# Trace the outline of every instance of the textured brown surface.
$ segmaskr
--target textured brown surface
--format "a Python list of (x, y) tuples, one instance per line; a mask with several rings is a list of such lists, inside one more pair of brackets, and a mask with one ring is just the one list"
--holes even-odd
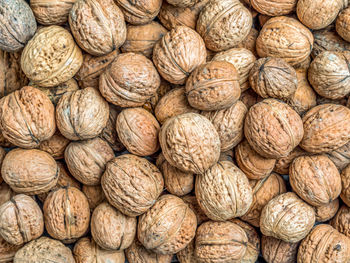
[(10, 200), (16, 193), (4, 182), (3, 181), (0, 185), (0, 206)]
[(350, 41), (350, 8), (346, 8), (340, 13), (336, 21), (336, 30), (337, 32), (344, 40), (349, 41)]
[(322, 206), (314, 207), (315, 210), (316, 222), (325, 222), (329, 220), (334, 217), (337, 212), (339, 208), (339, 198), (338, 198), (327, 204)]
[(182, 198), (182, 199), (191, 209), (195, 214), (197, 218), (197, 224), (199, 225), (206, 221), (210, 220), (209, 219), (200, 207), (196, 197), (193, 195), (190, 194), (183, 197)]
[(262, 14), (264, 14), (270, 16), (276, 16), (285, 15), (295, 11), (296, 6), (298, 0), (248, 0), (244, 0), (247, 4), (254, 8), (257, 11)]
[(180, 263), (197, 263), (199, 262), (196, 257), (195, 252), (195, 240), (192, 240), (186, 247), (186, 248), (180, 251), (176, 254), (177, 258), (178, 259)]
[(342, 171), (349, 163), (350, 165), (350, 140), (348, 143), (339, 148), (335, 149), (335, 150), (328, 153), (327, 154), (328, 156), (333, 162), (335, 164), (339, 171)]
[[(6, 152), (4, 148), (0, 147), (0, 168), (2, 165), (3, 161), (6, 154)], [(1, 176), (1, 170), (0, 172), (0, 185), (3, 181), (3, 180)]]
[(40, 143), (39, 149), (48, 153), (56, 160), (63, 159), (64, 157), (64, 152), (67, 146), (70, 142), (70, 141), (58, 132), (56, 132), (51, 138)]
[(168, 3), (174, 6), (183, 7), (187, 7), (192, 6), (197, 2), (199, 1), (197, 0), (167, 0)]
[(10, 263), (14, 262), (12, 261), (14, 257), (16, 252), (22, 247), (20, 246), (13, 245), (7, 242), (1, 237), (0, 238), (0, 263)]
[(127, 258), (129, 262), (134, 263), (146, 263), (144, 262), (151, 263), (168, 263), (172, 262), (172, 259), (173, 255), (165, 255), (157, 254), (149, 250), (147, 250), (135, 237), (135, 239), (131, 246), (125, 250), (125, 253)]
[(263, 235), (261, 239), (261, 244), (262, 254), (267, 263), (295, 263), (297, 259), (297, 254), (298, 250), (299, 242), (295, 243), (289, 243), (273, 237), (265, 236)]
[(343, 202), (349, 206), (350, 206), (350, 165), (349, 165), (344, 169), (343, 169), (341, 173), (342, 187), (342, 191), (340, 196)]
[(285, 157), (283, 157), (277, 160), (275, 166), (273, 170), (278, 173), (283, 175), (289, 173), (289, 168), (294, 159), (300, 156), (306, 155), (310, 154), (298, 146), (296, 148)]
[(257, 57), (256, 45), (256, 41), (258, 37), (259, 33), (260, 32), (256, 29), (252, 27), (250, 30), (250, 31), (246, 38), (239, 44), (234, 47), (235, 48), (244, 48), (249, 50)]
[(249, 109), (255, 104), (263, 100), (263, 98), (262, 98), (251, 89), (249, 89), (241, 93), (240, 101), (241, 101), (246, 105), (247, 109)]
[(330, 224), (341, 233), (347, 236), (348, 237), (350, 237), (350, 230), (349, 226), (350, 222), (350, 208), (345, 205), (342, 205), (338, 211), (335, 216), (331, 221)]
[(83, 184), (82, 191), (85, 195), (87, 198), (89, 205), (90, 210), (92, 211), (100, 204), (104, 201), (105, 201), (105, 196), (102, 188), (101, 185), (92, 186), (84, 185)]

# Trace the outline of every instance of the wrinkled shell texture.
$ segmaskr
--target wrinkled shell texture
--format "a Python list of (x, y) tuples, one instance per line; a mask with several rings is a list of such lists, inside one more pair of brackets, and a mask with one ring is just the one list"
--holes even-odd
[(294, 243), (292, 243), (286, 242), (276, 238), (262, 235), (261, 242), (262, 254), (265, 260), (269, 263), (295, 263), (297, 259), (298, 248), (299, 244), (298, 242)]
[(245, 122), (244, 129), (245, 136), (253, 149), (265, 158), (270, 158), (275, 159), (287, 156), (300, 142), (303, 137), (303, 125), (300, 116), (290, 107), (286, 104), (274, 99), (266, 99), (256, 104), (249, 109)]
[(327, 153), (328, 157), (331, 159), (338, 169), (340, 171), (342, 171), (349, 163), (350, 165), (350, 140), (348, 143), (339, 148), (338, 148), (331, 152)]
[(350, 208), (345, 205), (342, 205), (338, 211), (335, 216), (331, 221), (330, 224), (341, 233), (347, 236), (348, 237), (350, 237), (350, 231), (349, 227), (350, 217)]
[(297, 242), (305, 238), (312, 228), (315, 222), (315, 213), (313, 208), (304, 202), (293, 193), (289, 192), (280, 195), (271, 200), (263, 209), (260, 220), (260, 229), (262, 234), (275, 237), (287, 242)]
[(196, 258), (195, 251), (195, 240), (192, 240), (186, 247), (186, 248), (180, 251), (176, 254), (177, 259), (182, 263), (198, 263), (197, 256)]
[(56, 127), (54, 113), (54, 107), (48, 97), (37, 89), (29, 86), (26, 86), (10, 94), (0, 100), (0, 128), (4, 137), (10, 142), (15, 145), (24, 148), (33, 148), (38, 147), (41, 142), (50, 138), (55, 132)]
[(342, 171), (341, 175), (342, 185), (342, 191), (340, 196), (343, 202), (349, 206), (350, 206), (350, 165), (349, 165)]
[(201, 12), (198, 19), (196, 29), (203, 38), (207, 48), (214, 51), (223, 51), (234, 47), (242, 42), (248, 35), (252, 26), (252, 16), (249, 10), (238, 0), (213, 0), (208, 3)]
[(58, 133), (59, 134), (55, 133), (50, 139), (44, 141), (40, 144), (39, 149), (48, 153), (56, 160), (63, 159), (65, 150), (67, 146), (70, 142), (70, 140), (69, 140), (60, 134)]
[(149, 210), (139, 218), (137, 234), (138, 233), (138, 240), (144, 245), (146, 249), (150, 249), (159, 254), (173, 254), (178, 252), (186, 247), (194, 237), (196, 232), (197, 222), (194, 212), (178, 197), (171, 195), (162, 195), (157, 201), (150, 210)]
[(350, 12), (350, 8), (347, 8), (341, 12), (338, 17), (336, 21), (336, 30), (337, 32), (344, 40), (349, 41), (350, 41), (350, 16), (349, 18)]
[(7, 242), (0, 236), (0, 263), (7, 263), (14, 262), (12, 261), (16, 253), (21, 247), (22, 246), (19, 246), (13, 245)]
[(276, 57), (283, 58), (288, 64), (294, 65), (304, 61), (310, 55), (313, 45), (314, 39), (312, 33), (303, 25), (298, 20), (288, 17), (282, 16), (272, 18), (267, 21), (260, 32), (256, 42), (256, 46), (257, 52), (260, 57)]
[(131, 246), (125, 250), (126, 258), (127, 258), (129, 262), (136, 263), (145, 263), (143, 262), (152, 263), (170, 263), (172, 260), (172, 256), (174, 255), (165, 255), (157, 254), (143, 247), (143, 246), (135, 237), (135, 239)]
[(247, 178), (243, 172), (231, 162), (227, 161), (221, 161), (212, 167), (203, 174), (196, 177), (195, 193), (199, 204), (203, 211), (210, 219), (218, 221), (223, 221), (244, 215), (248, 210), (251, 205), (253, 198), (252, 190), (250, 186)]
[(274, 169), (274, 171), (280, 174), (288, 174), (289, 172), (289, 168), (294, 159), (300, 156), (307, 155), (309, 154), (298, 146), (290, 153), (290, 154), (285, 157), (281, 158), (277, 160)]
[(74, 187), (67, 187), (65, 188), (61, 188), (53, 192), (46, 198), (43, 209), (46, 229), (50, 236), (67, 243), (72, 243), (78, 238), (85, 234), (89, 226), (90, 220), (90, 211), (88, 202), (86, 196), (81, 191)]
[(130, 216), (137, 216), (142, 214), (148, 210), (156, 201), (163, 190), (164, 183), (162, 175), (156, 166), (145, 159), (131, 154), (125, 154), (111, 160), (106, 166), (106, 170), (102, 177), (101, 184), (106, 197), (110, 204), (111, 204), (123, 213)]
[(160, 144), (165, 158), (170, 164), (184, 171), (192, 172), (196, 174), (201, 174), (203, 173), (218, 161), (220, 153), (220, 140), (218, 134), (213, 125), (207, 118), (195, 113), (187, 113), (172, 118), (165, 122), (162, 127), (159, 135)]
[(194, 69), (201, 64), (205, 63), (207, 54), (204, 42), (203, 40), (197, 32), (185, 26), (178, 26), (173, 29), (164, 35), (162, 39), (155, 45), (153, 52), (153, 61), (158, 70), (158, 71), (163, 78), (173, 84), (184, 84), (187, 78)]
[(338, 198), (327, 204), (322, 206), (314, 207), (315, 211), (316, 218), (316, 222), (325, 222), (333, 218), (336, 214), (339, 208), (339, 198)]
[(249, 0), (245, 0), (246, 3), (250, 5), (257, 11), (261, 14), (264, 14), (270, 16), (277, 16), (289, 14), (295, 10), (297, 4), (297, 0)]
[(0, 185), (0, 206), (8, 201), (14, 196), (17, 194), (4, 182), (3, 181)]
[(137, 219), (134, 217), (129, 217), (123, 214), (107, 203), (102, 203), (95, 209), (92, 215), (91, 222), (91, 232), (92, 236), (97, 244), (101, 247), (108, 250), (118, 250), (120, 251), (125, 249), (131, 245), (134, 239), (136, 233), (136, 229)]
[(21, 60), (21, 68), (28, 78), (34, 83), (42, 87), (53, 87), (69, 80), (75, 75), (81, 66), (83, 61), (82, 52), (74, 41), (72, 35), (65, 29), (59, 26), (50, 26), (39, 29), (34, 36), (25, 47), (22, 53)]
[(197, 224), (199, 225), (206, 221), (210, 220), (209, 219), (200, 207), (198, 203), (197, 198), (193, 195), (187, 195), (183, 197), (182, 198), (182, 199), (191, 209), (195, 214), (197, 218)]
[(168, 0), (167, 2), (172, 5), (174, 6), (183, 7), (188, 7), (192, 6), (197, 2), (199, 1), (197, 0)]
[(101, 185), (92, 186), (84, 185), (83, 184), (82, 191), (85, 195), (88, 201), (91, 212), (92, 211), (100, 204), (105, 200), (105, 196), (102, 188)]
[(105, 55), (120, 47), (124, 42), (126, 38), (126, 26), (122, 12), (112, 0), (82, 0), (76, 2), (70, 11), (69, 18), (69, 24), (73, 35), (79, 46), (89, 54), (97, 56)]
[(81, 140), (93, 138), (100, 134), (103, 129), (106, 125), (109, 117), (109, 107), (107, 103), (96, 89), (92, 88), (88, 88), (64, 94), (57, 105), (56, 110), (56, 116), (57, 126), (63, 136), (71, 140)]

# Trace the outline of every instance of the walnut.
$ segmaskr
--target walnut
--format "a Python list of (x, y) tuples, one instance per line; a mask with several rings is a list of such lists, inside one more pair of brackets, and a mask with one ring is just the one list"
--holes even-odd
[(248, 110), (254, 105), (259, 102), (263, 100), (263, 98), (261, 98), (258, 94), (257, 95), (253, 89), (249, 89), (241, 93), (240, 101), (241, 101), (245, 104)]
[(145, 159), (131, 154), (124, 154), (113, 159), (108, 163), (107, 163), (105, 172), (102, 177), (101, 182), (103, 190), (109, 203), (128, 216), (137, 216), (142, 214), (148, 210), (156, 201), (163, 190), (164, 183), (162, 175), (156, 166)]
[(195, 251), (195, 240), (192, 240), (185, 248), (177, 253), (176, 256), (180, 263), (198, 263), (197, 256), (196, 258)]
[(131, 246), (125, 250), (126, 258), (127, 258), (129, 262), (136, 263), (145, 263), (143, 262), (152, 263), (168, 263), (172, 262), (172, 255), (165, 255), (157, 254), (143, 247), (143, 246), (135, 237), (135, 239)]
[(263, 0), (244, 0), (245, 2), (251, 6), (257, 11), (262, 14), (264, 14), (270, 16), (276, 16), (285, 15), (291, 13), (295, 10), (297, 4), (297, 0), (275, 0), (271, 1)]
[(56, 108), (56, 115), (57, 127), (63, 136), (71, 140), (83, 140), (93, 138), (99, 135), (107, 123), (109, 116), (109, 107), (107, 102), (105, 101), (97, 90), (93, 88), (87, 88), (64, 94), (59, 101)]
[(349, 21), (350, 8), (346, 8), (340, 13), (336, 21), (336, 30), (339, 35), (345, 40), (349, 42), (350, 40), (350, 19)]
[(30, 80), (37, 85), (43, 87), (53, 87), (69, 80), (75, 75), (81, 66), (83, 61), (82, 52), (74, 41), (72, 35), (65, 29), (59, 26), (50, 26), (39, 29), (34, 36), (25, 47), (22, 53), (21, 60), (21, 67), (23, 71)]
[(258, 56), (256, 49), (256, 41), (258, 37), (259, 33), (260, 32), (256, 29), (252, 27), (247, 37), (239, 44), (234, 47), (235, 48), (244, 48), (249, 50), (253, 53), (255, 57), (259, 57)]
[(318, 95), (317, 95), (316, 99), (317, 105), (328, 104), (338, 104), (343, 106), (347, 106), (348, 108), (348, 102), (347, 104), (348, 99), (345, 97), (341, 99), (334, 99), (336, 100), (325, 98), (326, 97), (322, 97)]
[(67, 146), (70, 142), (70, 141), (58, 132), (56, 132), (51, 138), (40, 143), (39, 149), (48, 153), (56, 160), (63, 159), (64, 157), (64, 152)]
[(349, 206), (350, 206), (350, 165), (349, 165), (344, 169), (343, 169), (341, 173), (342, 187), (342, 191), (340, 196), (343, 202)]
[[(0, 168), (2, 165), (3, 161), (6, 154), (6, 152), (4, 148), (0, 147)], [(3, 181), (3, 180), (1, 176), (1, 170), (0, 172), (0, 185)]]
[(105, 196), (102, 188), (101, 185), (92, 186), (84, 185), (82, 187), (82, 191), (85, 195), (87, 198), (89, 205), (90, 210), (92, 211), (100, 204), (105, 201)]
[(272, 237), (263, 235), (261, 239), (261, 250), (263, 257), (266, 261), (268, 263), (293, 263), (297, 262), (297, 257), (299, 242), (294, 243), (286, 242), (282, 240)]
[(316, 222), (325, 222), (329, 220), (335, 216), (339, 208), (339, 200), (338, 198), (327, 204), (322, 206), (314, 207), (315, 211), (316, 218)]
[(335, 164), (339, 171), (342, 171), (349, 163), (350, 165), (350, 140), (348, 143), (339, 148), (335, 149), (335, 150), (328, 153), (327, 154), (328, 156), (333, 162)]
[(277, 160), (275, 166), (273, 170), (274, 171), (278, 173), (283, 175), (285, 174), (289, 174), (289, 168), (294, 159), (300, 156), (306, 155), (310, 154), (304, 150), (298, 146), (299, 147), (297, 147), (285, 157), (283, 157)]
[(336, 213), (335, 217), (331, 220), (330, 225), (332, 226), (341, 233), (348, 237), (350, 237), (350, 231), (349, 227), (350, 217), (350, 209), (348, 206), (344, 205), (342, 205), (338, 211)]
[(62, 188), (50, 193), (46, 199), (43, 207), (45, 224), (46, 229), (49, 235), (56, 239), (61, 240), (65, 243), (72, 243), (85, 234), (88, 229), (90, 221), (90, 211), (88, 202), (86, 196), (81, 191), (74, 187), (68, 186), (69, 187)]
[(193, 195), (187, 195), (183, 197), (182, 198), (182, 199), (191, 209), (195, 214), (197, 218), (197, 224), (199, 225), (206, 221), (210, 220), (209, 219), (200, 207), (196, 197)]
[(262, 210), (260, 221), (260, 229), (262, 234), (280, 239), (286, 242), (297, 242), (305, 238), (312, 228), (315, 222), (315, 213), (313, 208), (299, 198), (292, 192), (287, 192), (272, 199)]
[(194, 237), (195, 235), (197, 224), (196, 217), (193, 211), (178, 197), (171, 195), (162, 195), (157, 201), (148, 211), (139, 218), (138, 227), (138, 239), (145, 247), (147, 249), (159, 254), (173, 254), (178, 252), (186, 247)]
[(4, 182), (3, 181), (0, 185), (0, 206), (8, 201), (14, 196), (15, 196), (15, 192)]
[(13, 259), (16, 253), (21, 247), (22, 246), (13, 245), (7, 242), (0, 236), (0, 262), (3, 263), (9, 263), (13, 262)]

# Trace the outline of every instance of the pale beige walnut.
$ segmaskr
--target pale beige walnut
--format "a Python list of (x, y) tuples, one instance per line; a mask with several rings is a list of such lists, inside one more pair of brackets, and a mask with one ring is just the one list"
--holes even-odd
[(315, 210), (316, 222), (325, 222), (333, 218), (336, 214), (339, 208), (339, 198), (338, 198), (327, 204), (322, 206), (314, 207)]
[(244, 0), (248, 5), (252, 7), (258, 12), (265, 15), (271, 16), (275, 16), (286, 15), (295, 11), (296, 6), (298, 0), (271, 0), (273, 1), (265, 0)]
[(337, 18), (336, 23), (336, 30), (339, 35), (345, 40), (349, 42), (350, 40), (350, 8), (346, 8), (341, 12)]
[(101, 185), (92, 186), (84, 185), (82, 187), (82, 191), (85, 195), (87, 198), (89, 205), (90, 210), (92, 211), (100, 204), (105, 201), (105, 196), (102, 188)]
[(350, 51), (339, 52), (329, 51), (325, 51), (317, 56), (312, 62), (308, 71), (308, 78), (312, 86), (317, 93), (322, 96), (326, 98), (333, 99), (338, 99), (343, 98), (350, 93), (350, 71), (349, 69)]
[(137, 234), (138, 232), (138, 240), (148, 249), (160, 254), (174, 254), (185, 248), (191, 241), (194, 238), (197, 226), (197, 221), (194, 212), (189, 208), (187, 204), (178, 197), (171, 195), (162, 195), (157, 201), (148, 211), (139, 218)]
[(241, 93), (240, 101), (241, 101), (245, 104), (248, 110), (254, 105), (259, 102), (263, 100), (253, 89), (249, 89)]
[(335, 150), (328, 153), (327, 154), (328, 156), (333, 162), (335, 164), (339, 171), (342, 171), (349, 163), (350, 165), (350, 140), (348, 143), (339, 148), (335, 149)]
[(206, 5), (201, 12), (197, 21), (196, 29), (203, 38), (207, 48), (214, 51), (223, 51), (234, 47), (242, 42), (248, 35), (252, 26), (252, 16), (248, 9), (238, 0), (212, 0)]
[(129, 247), (132, 243), (136, 235), (136, 231), (137, 219), (123, 214), (108, 203), (104, 202), (97, 206), (94, 211), (91, 218), (91, 233), (93, 238), (98, 245), (104, 249), (109, 250), (116, 250), (121, 251)]
[(303, 140), (301, 141), (300, 146), (305, 150), (312, 153), (323, 153), (330, 152), (348, 143), (350, 139), (350, 109), (341, 105), (333, 104), (322, 104), (314, 107), (305, 114), (303, 118), (304, 134)]
[(109, 116), (109, 107), (107, 103), (96, 89), (92, 88), (87, 88), (64, 94), (59, 101), (56, 108), (56, 116), (57, 126), (62, 135), (67, 138), (74, 141), (79, 140), (91, 139), (99, 135), (106, 126)]
[(107, 163), (105, 172), (102, 177), (101, 182), (103, 190), (109, 203), (125, 214), (131, 216), (137, 216), (142, 214), (148, 210), (156, 201), (163, 190), (164, 183), (162, 175), (156, 166), (144, 158), (129, 154), (124, 154), (113, 159)]
[(107, 162), (114, 158), (114, 153), (112, 149), (107, 142), (102, 139), (97, 137), (93, 139), (83, 141), (71, 142), (67, 147), (64, 154), (65, 161), (70, 172), (78, 181), (86, 185), (99, 185), (103, 173), (104, 173)]
[(208, 221), (199, 226), (197, 231), (195, 243), (195, 254), (199, 263), (211, 263), (218, 262), (223, 263), (236, 262), (240, 262), (243, 258), (247, 250), (248, 242), (247, 236), (244, 230), (238, 225), (229, 221), (223, 222)]
[(220, 152), (220, 141), (219, 136), (214, 126), (207, 118), (195, 113), (187, 113), (173, 117), (163, 124), (159, 137), (161, 147), (165, 158), (170, 164), (186, 172), (192, 172), (196, 174), (202, 174), (219, 160)]
[(43, 207), (45, 224), (46, 229), (49, 235), (54, 238), (60, 240), (65, 243), (72, 243), (85, 234), (88, 229), (90, 221), (90, 211), (88, 201), (85, 195), (81, 191), (74, 187), (68, 186), (69, 187), (62, 188), (50, 193), (46, 199)]
[(331, 221), (330, 224), (341, 233), (347, 236), (348, 237), (350, 237), (350, 230), (349, 226), (350, 220), (350, 209), (348, 206), (344, 205), (343, 204), (337, 212), (335, 216)]
[(39, 194), (47, 192), (56, 185), (58, 179), (59, 169), (55, 160), (47, 153), (43, 151), (35, 149), (28, 150), (16, 148), (10, 151), (5, 157), (1, 169), (1, 174), (4, 180), (15, 192), (31, 195)]
[(344, 169), (343, 169), (341, 173), (342, 187), (342, 191), (340, 196), (343, 202), (349, 206), (350, 208), (350, 165), (349, 165)]
[(179, 251), (176, 255), (177, 258), (180, 263), (198, 263), (197, 256), (196, 258), (195, 251), (195, 240), (192, 240), (183, 250)]
[(60, 263), (75, 263), (71, 250), (67, 247), (63, 245), (60, 241), (56, 240), (46, 237), (41, 237), (41, 238), (34, 240), (27, 244), (16, 253), (14, 259), (13, 263), (47, 263), (51, 262)]
[(173, 255), (165, 255), (157, 254), (151, 251), (146, 249), (138, 240), (136, 237), (135, 239), (131, 246), (125, 250), (126, 257), (130, 263), (146, 263), (144, 262), (151, 263), (171, 263)]
[(286, 156), (276, 160), (275, 168), (272, 170), (280, 174), (284, 175), (289, 173), (289, 168), (294, 159), (300, 156), (306, 155), (310, 154), (304, 150), (298, 146), (295, 149)]
[(8, 201), (0, 206), (0, 234), (5, 240), (11, 244), (16, 245), (21, 245), (35, 239), (40, 237), (43, 233), (44, 229), (44, 224), (43, 215), (41, 210), (37, 203), (30, 197), (24, 194), (20, 194), (13, 197)]
[(220, 161), (209, 169), (203, 174), (196, 177), (195, 191), (196, 197), (200, 206), (206, 215), (212, 220), (223, 221), (244, 215), (249, 209), (252, 203), (253, 195), (249, 182), (245, 174), (231, 162), (227, 161)]
[(40, 143), (39, 149), (48, 153), (56, 160), (63, 159), (65, 150), (70, 141), (58, 132), (56, 132), (51, 138)]
[(246, 176), (250, 179), (258, 180), (267, 177), (271, 173), (274, 168), (276, 161), (275, 159), (264, 158), (264, 157), (260, 155), (252, 149), (247, 140), (245, 140), (236, 146), (235, 151), (235, 156), (238, 167), (244, 172)]
[(262, 211), (260, 221), (260, 229), (262, 234), (280, 239), (286, 242), (297, 242), (306, 237), (311, 230), (315, 222), (315, 213), (313, 208), (303, 201), (293, 192), (287, 192), (276, 197), (269, 201)]
[(50, 138), (55, 132), (56, 126), (54, 112), (55, 110), (53, 105), (47, 96), (39, 90), (29, 86), (26, 86), (21, 89), (9, 94), (0, 100), (0, 127), (2, 134), (10, 143), (23, 148), (33, 148), (38, 147), (41, 142)]
[(254, 150), (265, 158), (278, 159), (286, 156), (299, 144), (303, 137), (303, 124), (300, 117), (291, 107), (284, 103), (274, 99), (266, 99), (251, 107), (249, 110), (245, 120), (244, 131), (246, 137), (250, 145)]
[(269, 19), (264, 25), (260, 32), (256, 42), (256, 46), (257, 52), (260, 57), (278, 57), (283, 59), (292, 66), (305, 60), (310, 54), (312, 50), (314, 39), (312, 33), (296, 19), (289, 17), (281, 16)]
[(206, 221), (210, 220), (209, 219), (203, 211), (200, 206), (195, 195), (192, 195), (190, 194), (183, 197), (182, 198), (182, 199), (191, 209), (195, 214), (197, 218), (197, 224), (199, 225)]
[(256, 41), (258, 37), (259, 33), (260, 32), (256, 29), (252, 27), (250, 30), (250, 31), (246, 38), (239, 44), (233, 47), (236, 48), (244, 48), (249, 50), (253, 53), (255, 57), (259, 57), (258, 56), (256, 49)]
[(205, 62), (207, 54), (204, 42), (203, 40), (197, 32), (185, 26), (178, 26), (165, 34), (162, 39), (157, 42), (153, 51), (153, 61), (161, 76), (166, 80), (174, 84), (184, 84), (187, 78), (194, 69)]
[(296, 263), (298, 250), (299, 242), (294, 243), (286, 242), (276, 238), (263, 235), (261, 239), (261, 252), (263, 257), (266, 261), (268, 263)]
[(253, 196), (253, 200), (251, 205), (248, 211), (240, 218), (247, 222), (256, 227), (259, 227), (260, 221), (261, 213), (266, 204), (275, 197), (286, 192), (287, 192), (286, 185), (282, 177), (275, 173), (271, 173), (270, 175), (263, 179), (259, 180), (250, 180), (249, 182), (252, 189)]
[(22, 53), (21, 60), (21, 67), (23, 71), (30, 80), (37, 85), (43, 87), (53, 87), (69, 80), (75, 75), (81, 66), (83, 61), (82, 53), (69, 31), (59, 26), (50, 26), (39, 29), (34, 36), (25, 47)]
[(3, 181), (0, 185), (0, 206), (8, 201), (14, 196), (17, 194), (4, 182)]
[(125, 258), (124, 251), (106, 250), (103, 249), (98, 246), (93, 239), (88, 237), (85, 237), (80, 239), (75, 245), (73, 251), (74, 258), (76, 263), (125, 263)]
[(308, 263), (331, 262), (348, 262), (350, 258), (350, 239), (344, 235), (340, 233), (330, 225), (322, 224), (315, 227), (307, 237), (302, 241), (298, 250), (297, 261), (299, 263)]
[(13, 245), (7, 242), (0, 236), (0, 263), (12, 263), (13, 261), (13, 259), (16, 253), (21, 247), (22, 246)]

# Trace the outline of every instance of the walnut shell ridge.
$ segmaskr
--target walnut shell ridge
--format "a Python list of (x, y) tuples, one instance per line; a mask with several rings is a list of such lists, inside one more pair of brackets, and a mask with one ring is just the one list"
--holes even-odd
[(344, 205), (342, 205), (334, 217), (330, 222), (331, 227), (332, 226), (341, 233), (348, 237), (350, 237), (349, 225), (350, 209), (348, 206)]
[(338, 16), (336, 22), (336, 30), (339, 35), (345, 40), (349, 42), (350, 40), (350, 24), (349, 18), (350, 10), (349, 8), (345, 8)]
[(261, 14), (264, 14), (270, 16), (275, 16), (286, 15), (294, 11), (295, 11), (296, 6), (298, 0), (274, 0), (270, 1), (266, 0), (244, 0), (247, 4), (254, 8), (255, 10)]
[(350, 165), (349, 165), (344, 169), (342, 170), (341, 175), (342, 187), (342, 191), (340, 196), (343, 202), (349, 206), (350, 206)]
[(350, 165), (350, 140), (348, 143), (339, 148), (335, 149), (335, 150), (328, 153), (327, 154), (327, 155), (332, 161), (335, 164), (339, 171), (342, 171), (349, 163)]
[(64, 152), (67, 146), (70, 142), (70, 141), (58, 132), (57, 132), (49, 139), (44, 141), (40, 143), (39, 149), (48, 153), (56, 160), (59, 160), (64, 158)]
[(261, 239), (261, 251), (264, 259), (269, 263), (295, 263), (297, 259), (298, 247), (300, 243), (298, 242), (292, 243), (283, 241), (279, 239), (273, 237), (265, 236), (263, 235)]
[(339, 198), (338, 198), (327, 204), (322, 206), (314, 207), (315, 210), (316, 222), (324, 222), (328, 221), (334, 217), (339, 209)]

